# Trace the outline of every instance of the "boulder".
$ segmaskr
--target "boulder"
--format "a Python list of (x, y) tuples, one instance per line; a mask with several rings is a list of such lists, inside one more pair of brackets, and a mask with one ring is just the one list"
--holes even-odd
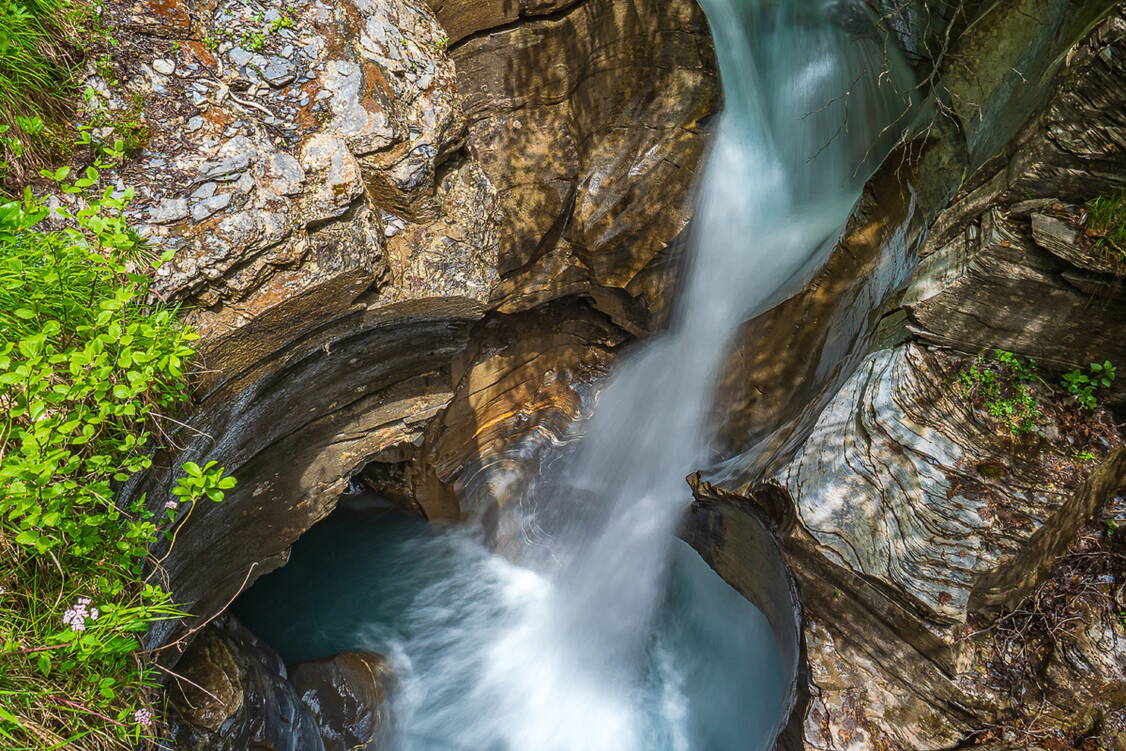
[(273, 751), (322, 751), (324, 747), (313, 715), (289, 682), (284, 664), (275, 652), (251, 634), (231, 616), (223, 615), (196, 636), (189, 651), (179, 663), (169, 694), (171, 733), (177, 749), (188, 751), (246, 751), (250, 749), (269, 749)]
[(291, 666), (289, 673), (290, 680), (301, 700), (310, 710), (319, 728), (325, 751), (349, 751), (354, 748), (372, 751), (387, 747), (391, 722), (390, 705), (394, 682), (393, 674), (386, 657), (372, 652), (340, 653), (330, 658), (300, 663)]

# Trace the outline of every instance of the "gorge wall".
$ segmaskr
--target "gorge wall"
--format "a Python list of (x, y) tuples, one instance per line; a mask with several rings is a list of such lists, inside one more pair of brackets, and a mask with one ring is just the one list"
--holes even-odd
[[(908, 204), (922, 218), (900, 222), (891, 244), (904, 243), (911, 262), (904, 286), (876, 286), (875, 276), (897, 274), (868, 260), (849, 239), (810, 289), (749, 326), (751, 340), (730, 378), (752, 411), (728, 419), (736, 454), (697, 477), (698, 518), (710, 559), (736, 583), (751, 576), (725, 550), (744, 548), (759, 532), (742, 517), (764, 518), (777, 535), (801, 594), (808, 689), (780, 745), (809, 749), (1119, 748), (1124, 739), (1120, 544), (1096, 520), (1121, 514), (1125, 455), (1120, 438), (1122, 385), (1104, 395), (1109, 410), (1082, 417), (1055, 402), (1045, 407), (1048, 425), (1040, 437), (1020, 441), (964, 398), (958, 376), (976, 354), (1000, 348), (1033, 357), (1057, 373), (1092, 361), (1122, 360), (1123, 281), (1076, 225), (1082, 202), (1123, 188), (1123, 19), (1121, 6), (1101, 21), (1091, 8), (1070, 7), (1074, 15), (1041, 13), (1031, 25), (1023, 8), (1001, 4), (975, 22), (995, 32), (964, 35), (950, 73), (939, 72), (959, 135), (907, 166)], [(780, 364), (764, 333), (800, 327), (800, 341), (820, 337), (820, 361)], [(997, 66), (999, 59), (1011, 68), (989, 90), (971, 63)], [(896, 204), (878, 196), (880, 175), (869, 184), (869, 204), (885, 211)], [(781, 430), (763, 436), (763, 427), (779, 412), (789, 415)], [(1004, 103), (967, 110), (952, 105), (972, 98)], [(890, 236), (885, 226), (873, 221), (865, 229)], [(1090, 459), (1077, 450), (1089, 440), (1094, 448)]]
[[(180, 527), (164, 565), (169, 588), (199, 616), (186, 634), (172, 626), (150, 640), (188, 647), (179, 669), (212, 692), (181, 703), (179, 746), (204, 749), (296, 744), (313, 726), (285, 673), (221, 612), (252, 580), (283, 563), (293, 541), (330, 512), (351, 478), (360, 474), (406, 509), (435, 520), (482, 516), (497, 526), (496, 507), (519, 495), (545, 446), (565, 433), (622, 347), (660, 325), (675, 284), (679, 239), (690, 218), (692, 183), (720, 102), (707, 23), (692, 0), (351, 0), (342, 3), (202, 0), (122, 0), (106, 8), (128, 33), (116, 61), (125, 92), (89, 80), (110, 110), (139, 100), (152, 137), (121, 177), (139, 188), (133, 211), (147, 236), (178, 253), (158, 276), (158, 295), (184, 304), (204, 336), (202, 387), (172, 455), (133, 489), (159, 508), (181, 461), (217, 458), (241, 481), (223, 504), (202, 506)], [(797, 628), (792, 609), (799, 594), (803, 663), (794, 715), (779, 747), (819, 749), (942, 749), (980, 742), (1013, 749), (1123, 733), (1123, 627), (1096, 610), (1042, 661), (1058, 688), (1025, 694), (1028, 716), (988, 666), (1009, 646), (998, 629), (969, 638), (1054, 579), (1051, 563), (1124, 485), (1126, 458), (1111, 416), (1103, 412), (1083, 425), (1104, 442), (1094, 461), (1065, 456), (1046, 464), (990, 429), (952, 386), (963, 358), (995, 346), (1034, 357), (1056, 371), (1102, 358), (1125, 363), (1126, 288), (1068, 222), (1087, 198), (1125, 187), (1126, 18), (1107, 2), (1021, 1), (934, 7), (925, 2), (879, 8), (918, 69), (931, 115), (911, 128), (868, 186), (833, 257), (805, 289), (744, 326), (720, 387), (718, 462), (692, 478), (698, 501), (682, 532), (722, 576), (761, 605), (780, 633)], [(1062, 409), (1051, 414), (1059, 441), (1079, 430)], [(258, 40), (260, 23), (292, 18)], [(1107, 403), (1117, 409), (1126, 395), (1121, 382)]]

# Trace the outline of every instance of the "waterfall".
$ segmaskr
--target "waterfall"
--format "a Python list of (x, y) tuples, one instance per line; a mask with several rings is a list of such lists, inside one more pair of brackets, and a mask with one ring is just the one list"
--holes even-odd
[(739, 324), (801, 288), (833, 249), (865, 182), (904, 127), (912, 84), (864, 11), (851, 5), (779, 0), (702, 0), (716, 42), (725, 106), (701, 183), (685, 279), (667, 331), (644, 344), (621, 364), (601, 394), (575, 455), (558, 472), (563, 477), (531, 505), (548, 510), (535, 524), (546, 531), (546, 542), (532, 566), (540, 578), (534, 599), (495, 640), (476, 692), (496, 721), (487, 734), (499, 749), (550, 751), (645, 751), (643, 721), (631, 705), (677, 526), (691, 499), (684, 477), (709, 461), (708, 420), (718, 373)]
[[(871, 24), (852, 6), (767, 0), (704, 0), (719, 59), (725, 106), (701, 183), (686, 276), (667, 331), (645, 344), (621, 364), (602, 393), (576, 453), (560, 470), (562, 479), (532, 505), (551, 510), (542, 523), (547, 540), (516, 587), (514, 612), (485, 651), (471, 696), (479, 711), (463, 731), (474, 748), (514, 751), (647, 751), (647, 719), (635, 703), (677, 525), (691, 499), (684, 477), (708, 461), (708, 424), (717, 375), (738, 325), (800, 287), (832, 250), (867, 177), (900, 131), (910, 85)], [(688, 742), (670, 730), (666, 742), (677, 748)], [(854, 35), (848, 27), (867, 29), (867, 35)]]
[[(780, 674), (736, 677), (743, 666), (722, 665), (723, 654), (757, 660), (743, 642), (715, 652), (721, 660), (692, 665), (683, 643), (744, 638), (722, 620), (728, 613), (761, 643), (770, 641), (766, 627), (745, 618), (727, 596), (704, 583), (705, 566), (674, 535), (692, 499), (684, 477), (711, 461), (709, 423), (718, 375), (740, 323), (776, 304), (806, 283), (832, 251), (867, 179), (905, 127), (912, 84), (862, 3), (815, 0), (701, 0), (714, 33), (725, 104), (702, 176), (683, 278), (667, 329), (626, 356), (602, 390), (575, 450), (553, 465), (552, 476), (515, 507), (540, 532), (512, 557), (497, 556), (470, 538), (419, 543), (411, 555), (442, 574), (417, 593), (394, 633), (374, 633), (355, 642), (390, 651), (403, 684), (396, 707), (397, 747), (410, 751), (749, 751), (769, 742), (785, 688), (756, 688), (756, 682), (781, 684)], [(750, 732), (745, 721), (761, 708), (767, 716)], [(692, 592), (670, 597), (670, 577)], [(670, 623), (668, 598), (679, 599), (681, 608)], [(420, 577), (421, 563), (394, 575)]]

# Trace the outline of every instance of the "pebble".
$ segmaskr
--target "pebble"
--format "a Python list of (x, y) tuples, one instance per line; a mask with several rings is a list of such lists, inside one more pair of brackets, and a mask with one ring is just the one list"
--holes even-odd
[(253, 56), (252, 53), (240, 47), (235, 47), (228, 52), (228, 57), (234, 65), (240, 68), (250, 62)]
[(226, 208), (230, 205), (232, 198), (230, 193), (216, 195), (201, 202), (192, 207), (191, 214), (194, 221), (199, 222)]
[(229, 181), (234, 179), (249, 166), (249, 158), (241, 153), (227, 158), (203, 165), (199, 173), (201, 177), (217, 179)]
[(153, 61), (152, 66), (155, 71), (163, 75), (172, 75), (175, 70), (175, 64), (170, 60), (161, 58)]
[(208, 182), (196, 189), (191, 195), (192, 201), (202, 201), (210, 198), (215, 195), (217, 187), (217, 183), (213, 182)]
[(268, 60), (262, 71), (263, 77), (271, 86), (278, 88), (287, 85), (295, 80), (296, 76), (296, 66), (290, 61), (284, 58), (275, 56)]

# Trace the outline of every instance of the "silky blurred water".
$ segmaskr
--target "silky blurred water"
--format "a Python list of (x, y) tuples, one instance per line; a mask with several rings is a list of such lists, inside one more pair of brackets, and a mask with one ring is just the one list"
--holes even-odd
[(739, 324), (796, 291), (816, 272), (834, 246), (865, 182), (907, 123), (910, 79), (861, 3), (808, 0), (702, 0), (715, 38), (725, 104), (702, 178), (684, 278), (668, 329), (624, 358), (602, 390), (573, 450), (519, 498), (503, 499), (504, 528), (526, 531), (499, 557), (467, 533), (387, 526), (361, 535), (357, 526), (333, 522), (304, 539), (292, 563), (245, 598), (240, 613), (291, 661), (356, 647), (390, 651), (405, 682), (396, 710), (400, 748), (411, 751), (454, 748), (478, 751), (755, 751), (767, 747), (781, 718), (793, 665), (782, 665), (775, 639), (758, 612), (729, 589), (674, 534), (692, 499), (684, 477), (711, 460), (709, 417), (718, 373)]
[[(541, 576), (490, 552), (470, 529), (439, 529), (398, 515), (342, 512), (314, 527), (296, 545), (288, 565), (258, 582), (237, 602), (236, 613), (250, 629), (276, 648), (288, 663), (329, 656), (345, 650), (373, 650), (391, 656), (401, 684), (395, 706), (395, 748), (417, 751), (516, 751), (506, 739), (481, 733), (475, 716), (502, 718), (496, 698), (477, 694), (480, 675), (510, 662), (514, 670), (538, 671), (536, 664), (518, 664), (530, 656), (518, 647), (506, 656), (493, 639), (521, 617), (528, 603), (542, 600), (550, 586)], [(679, 542), (673, 546), (673, 562), (661, 596), (654, 627), (644, 647), (642, 679), (631, 692), (606, 698), (599, 685), (584, 688), (600, 700), (596, 711), (583, 711), (581, 728), (559, 728), (558, 743), (543, 748), (587, 749), (565, 743), (597, 733), (602, 748), (617, 748), (640, 714), (644, 720), (637, 746), (652, 751), (724, 751), (756, 748), (771, 738), (784, 695), (783, 669), (770, 629), (761, 613), (719, 578), (689, 547)], [(583, 688), (583, 671), (562, 665), (559, 673), (576, 681), (561, 697), (578, 696)], [(553, 704), (557, 693), (551, 684), (542, 684), (532, 703)], [(540, 657), (550, 659), (550, 646)]]

